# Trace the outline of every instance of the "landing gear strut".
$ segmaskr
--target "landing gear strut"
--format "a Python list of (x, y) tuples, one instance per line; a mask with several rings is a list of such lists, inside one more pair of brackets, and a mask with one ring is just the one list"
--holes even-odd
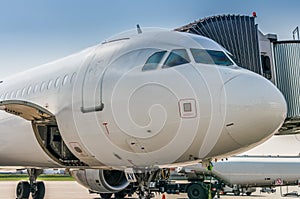
[(37, 177), (44, 171), (41, 169), (29, 169), (27, 170), (29, 177), (29, 182), (27, 181), (22, 181), (18, 183), (16, 190), (17, 199), (28, 199), (31, 193), (33, 199), (44, 199), (45, 193), (45, 186), (43, 182), (38, 182), (36, 181)]
[(150, 186), (150, 184), (152, 180), (157, 178), (158, 175), (161, 170), (157, 169), (159, 170), (154, 171), (150, 171), (139, 173), (136, 174), (137, 181), (138, 183), (138, 187), (136, 192), (139, 197), (139, 199), (149, 199), (153, 197), (154, 197), (154, 195), (151, 191)]

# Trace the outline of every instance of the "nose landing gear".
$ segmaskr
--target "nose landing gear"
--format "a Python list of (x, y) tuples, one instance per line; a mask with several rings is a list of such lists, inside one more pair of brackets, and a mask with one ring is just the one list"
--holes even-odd
[(37, 182), (37, 177), (44, 171), (41, 169), (29, 169), (27, 170), (29, 177), (29, 182), (27, 181), (23, 181), (19, 182), (16, 189), (16, 193), (17, 199), (28, 199), (31, 193), (33, 199), (44, 199), (45, 193), (45, 186), (43, 182)]

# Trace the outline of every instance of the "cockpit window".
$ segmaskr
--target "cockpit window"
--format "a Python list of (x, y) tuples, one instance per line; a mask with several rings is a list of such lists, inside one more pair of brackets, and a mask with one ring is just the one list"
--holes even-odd
[(142, 71), (152, 70), (156, 69), (158, 65), (161, 61), (164, 55), (165, 55), (167, 51), (159, 51), (161, 52), (157, 52), (151, 55), (146, 62), (142, 69)]
[(194, 58), (196, 63), (211, 64), (213, 64), (227, 66), (233, 65), (233, 62), (228, 58), (224, 52), (220, 51), (211, 50), (199, 49), (191, 49), (191, 52)]
[(185, 64), (190, 62), (190, 59), (188, 55), (186, 50), (184, 49), (175, 49), (177, 50), (172, 50), (165, 62), (162, 68), (174, 67), (175, 66)]

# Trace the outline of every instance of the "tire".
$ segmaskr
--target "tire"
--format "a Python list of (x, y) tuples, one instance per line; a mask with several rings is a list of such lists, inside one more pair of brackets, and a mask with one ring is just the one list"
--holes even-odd
[(112, 195), (112, 193), (100, 193), (101, 198), (106, 199), (110, 199)]
[(208, 194), (206, 190), (199, 184), (192, 184), (187, 188), (187, 192), (189, 199), (208, 199)]
[(251, 192), (246, 192), (246, 195), (249, 196), (253, 193)]
[(36, 187), (37, 185), (37, 191), (33, 193), (32, 194), (32, 198), (35, 199), (44, 199), (45, 193), (45, 187), (44, 182), (37, 182)]
[(17, 199), (28, 199), (30, 194), (30, 186), (29, 182), (25, 181), (20, 181), (22, 182), (19, 182), (16, 189), (16, 193)]
[(240, 191), (238, 190), (234, 190), (233, 192), (235, 196), (239, 196), (240, 195)]
[(211, 191), (211, 198), (214, 198), (216, 196), (217, 192), (215, 191)]
[(115, 193), (114, 196), (115, 194), (115, 198), (120, 199), (121, 199), (125, 198), (127, 194), (126, 193), (121, 191), (122, 192)]

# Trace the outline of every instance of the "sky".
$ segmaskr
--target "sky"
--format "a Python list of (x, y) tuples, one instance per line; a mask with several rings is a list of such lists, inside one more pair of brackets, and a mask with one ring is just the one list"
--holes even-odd
[(300, 26), (300, 0), (150, 0), (32, 0), (0, 0), (0, 79), (39, 65), (49, 62), (82, 50), (86, 48), (97, 44), (109, 37), (124, 31), (135, 28), (137, 23), (142, 27), (157, 27), (173, 29), (205, 17), (223, 14), (232, 14), (251, 15), (254, 10), (257, 14), (256, 22), (263, 33), (276, 33), (280, 40), (287, 40), (292, 39), (292, 32), (296, 26)]

